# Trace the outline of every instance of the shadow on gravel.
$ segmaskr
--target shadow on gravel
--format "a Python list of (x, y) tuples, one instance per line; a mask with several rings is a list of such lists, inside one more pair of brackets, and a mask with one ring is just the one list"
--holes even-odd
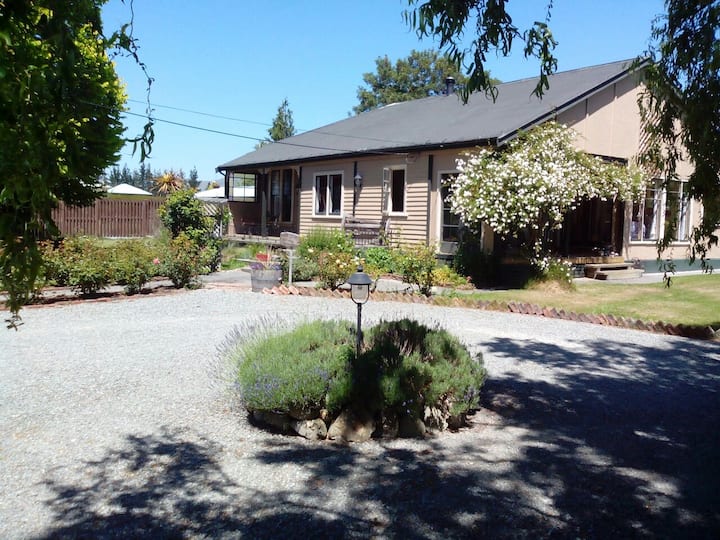
[(327, 520), (309, 513), (303, 507), (283, 504), (280, 494), (253, 493), (251, 505), (238, 502), (239, 496), (247, 497), (247, 489), (242, 489), (222, 472), (217, 460), (219, 449), (214, 443), (203, 439), (188, 441), (188, 434), (165, 431), (157, 436), (129, 437), (122, 449), (109, 454), (102, 460), (86, 463), (83, 471), (87, 481), (80, 485), (70, 485), (50, 480), (46, 484), (53, 494), (49, 504), (54, 513), (56, 526), (43, 538), (110, 538), (114, 539), (143, 538), (161, 539), (172, 538), (215, 538), (227, 535), (251, 538), (273, 538), (288, 536), (306, 537), (305, 531), (314, 530), (329, 538), (342, 538), (345, 526), (338, 520)]
[[(346, 447), (270, 437), (246, 457), (248, 462), (278, 472), (278, 486), (269, 493), (226, 476), (218, 463), (221, 450), (213, 442), (183, 433), (164, 432), (155, 436), (129, 438), (122, 448), (99, 461), (86, 464), (84, 485), (70, 485), (49, 481), (57, 527), (47, 537), (134, 538), (214, 537), (291, 538), (392, 537), (403, 538), (716, 538), (720, 529), (720, 346), (681, 341), (672, 349), (598, 343), (580, 355), (572, 344), (565, 348), (529, 340), (500, 339), (481, 345), (495, 356), (534, 364), (526, 373), (548, 370), (550, 375), (531, 379), (512, 374), (489, 380), (471, 432), (460, 436), (450, 434), (421, 443), (418, 451), (401, 448), (399, 443)], [(282, 466), (300, 467), (304, 475), (281, 474)]]
[(536, 364), (536, 369), (551, 369), (551, 382), (522, 378), (517, 375), (487, 380), (482, 405), (503, 417), (505, 426), (525, 428), (523, 458), (514, 465), (522, 484), (540, 487), (580, 537), (617, 538), (719, 538), (720, 530), (720, 345), (700, 342), (676, 342), (672, 348), (662, 349), (628, 344), (594, 343), (591, 353), (577, 353), (545, 343), (499, 339), (484, 346), (493, 354)]

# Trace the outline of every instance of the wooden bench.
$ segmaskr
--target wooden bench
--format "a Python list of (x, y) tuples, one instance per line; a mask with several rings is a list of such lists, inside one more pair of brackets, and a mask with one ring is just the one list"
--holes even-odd
[(379, 220), (371, 220), (352, 217), (348, 216), (344, 216), (342, 220), (342, 226), (343, 230), (351, 235), (356, 247), (367, 246), (376, 246), (383, 245), (386, 241), (389, 234), (389, 219)]

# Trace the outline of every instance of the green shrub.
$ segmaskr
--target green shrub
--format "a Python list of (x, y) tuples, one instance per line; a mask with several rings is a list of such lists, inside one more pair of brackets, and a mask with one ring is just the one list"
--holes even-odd
[(391, 274), (397, 272), (397, 265), (395, 252), (391, 248), (377, 246), (373, 246), (364, 249), (361, 253), (365, 268), (370, 268), (380, 274)]
[(343, 284), (356, 269), (357, 265), (352, 255), (344, 252), (321, 252), (317, 260), (318, 270), (318, 279), (322, 287), (334, 290), (339, 286)]
[(469, 287), (468, 278), (460, 275), (448, 266), (438, 266), (433, 271), (433, 281), (436, 285), (448, 287)]
[(482, 287), (493, 286), (498, 283), (500, 261), (498, 256), (492, 253), (485, 252), (481, 243), (479, 235), (469, 230), (465, 229), (458, 245), (457, 251), (453, 258), (453, 268), (460, 275), (469, 277), (475, 287)]
[[(293, 260), (293, 282), (302, 281), (312, 281), (319, 275), (319, 269), (318, 265), (315, 261), (303, 257), (299, 257), (296, 255)], [(283, 280), (288, 282), (289, 274), (289, 259), (287, 253), (283, 252), (280, 256), (280, 262), (283, 274)]]
[(193, 240), (197, 240), (196, 236), (204, 234), (212, 229), (214, 224), (212, 218), (205, 215), (202, 202), (194, 196), (194, 190), (189, 189), (177, 191), (168, 196), (167, 201), (159, 208), (159, 216), (162, 223), (174, 239), (183, 232)]
[(125, 293), (130, 295), (140, 292), (147, 282), (156, 275), (159, 265), (158, 253), (144, 240), (135, 239), (119, 241), (114, 247), (111, 255), (113, 282), (124, 286)]
[(302, 257), (316, 262), (321, 254), (326, 252), (352, 254), (354, 253), (354, 244), (351, 236), (340, 229), (334, 228), (316, 228), (301, 237), (297, 250), (297, 254)]
[[(442, 329), (431, 328), (411, 320), (405, 319), (400, 321), (382, 322), (368, 330), (365, 348), (358, 359), (354, 356), (354, 329), (346, 322), (319, 321), (303, 324), (290, 331), (273, 332), (263, 331), (232, 343), (226, 348), (225, 355), (233, 367), (241, 399), (248, 410), (261, 410), (285, 413), (294, 410), (319, 412), (323, 407), (333, 415), (349, 405), (369, 410), (377, 418), (389, 413), (401, 416), (410, 415), (422, 419), (426, 405), (442, 409), (449, 415), (458, 416), (478, 407), (480, 390), (486, 375), (481, 356), (474, 359), (458, 339)], [(277, 324), (268, 324), (267, 328), (277, 328)]]
[(160, 260), (161, 274), (168, 277), (176, 288), (186, 287), (191, 288), (199, 286), (198, 275), (209, 272), (209, 265), (214, 255), (211, 250), (199, 246), (185, 234), (181, 232), (177, 237), (170, 239), (165, 245)]
[(102, 245), (98, 239), (78, 236), (66, 238), (59, 249), (57, 255), (63, 259), (60, 275), (67, 275), (66, 285), (84, 295), (94, 294), (110, 285), (112, 281), (112, 265), (109, 259), (108, 249)]
[(182, 234), (204, 251), (205, 263), (208, 272), (217, 270), (221, 263), (221, 252), (224, 244), (221, 233), (229, 219), (229, 211), (225, 208), (219, 209), (212, 215), (208, 215), (202, 202), (194, 197), (194, 189), (175, 191), (159, 209), (160, 220), (168, 231), (173, 239)]
[(62, 241), (55, 242), (51, 241), (45, 241), (40, 246), (42, 261), (43, 259), (42, 273), (45, 283), (49, 285), (62, 286), (67, 286), (69, 282), (69, 276), (70, 264), (64, 254), (63, 245)]
[(237, 379), (242, 400), (248, 409), (287, 412), (292, 409), (307, 410), (317, 410), (325, 408), (332, 412), (339, 410), (348, 400), (351, 379), (350, 360), (353, 354), (354, 332), (347, 322), (317, 321), (303, 324), (288, 332), (275, 334), (263, 333), (259, 336), (240, 343), (229, 351), (230, 359), (237, 368)]
[(554, 283), (567, 290), (574, 290), (574, 285), (572, 273), (572, 262), (550, 256), (534, 259), (533, 264), (534, 276), (527, 282), (527, 287), (531, 288), (541, 284)]
[(437, 264), (434, 247), (421, 244), (417, 244), (412, 246), (405, 246), (400, 249), (397, 255), (397, 262), (398, 270), (406, 283), (416, 285), (419, 289), (420, 293), (429, 296), (434, 282), (434, 278), (433, 271)]
[(475, 360), (458, 339), (443, 329), (431, 328), (409, 319), (383, 322), (371, 328), (367, 333), (365, 350), (356, 365), (364, 372), (357, 377), (362, 382), (356, 389), (355, 398), (368, 400), (372, 410), (392, 410), (401, 415), (421, 416), (425, 406), (436, 406), (445, 400), (450, 408), (449, 413), (457, 416), (477, 407), (479, 403), (479, 392), (484, 382), (486, 374), (480, 355)]

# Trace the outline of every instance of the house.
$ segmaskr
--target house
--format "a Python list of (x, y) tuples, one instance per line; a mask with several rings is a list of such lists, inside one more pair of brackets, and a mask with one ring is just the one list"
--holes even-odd
[(151, 197), (152, 193), (149, 192), (132, 185), (126, 183), (122, 183), (111, 187), (107, 189), (107, 193), (111, 195), (136, 196), (142, 196)]
[[(459, 223), (444, 201), (446, 190), (442, 181), (456, 172), (456, 160), (462, 153), (478, 147), (503, 146), (521, 131), (553, 119), (578, 131), (577, 145), (588, 153), (626, 164), (638, 154), (642, 140), (638, 98), (642, 88), (642, 66), (633, 70), (631, 60), (557, 73), (551, 77), (549, 89), (541, 100), (531, 94), (537, 80), (527, 79), (501, 84), (496, 102), (479, 92), (464, 105), (449, 87), (446, 94), (390, 105), (333, 123), (262, 147), (217, 167), (226, 176), (226, 189), (236, 234), (278, 235), (283, 230), (302, 234), (316, 227), (342, 227), (343, 219), (351, 216), (386, 223), (394, 241), (437, 244), (439, 254), (452, 254), (458, 238)], [(555, 241), (557, 248), (569, 257), (616, 252), (628, 260), (656, 261), (655, 243), (672, 211), (679, 212), (677, 241), (673, 247), (676, 259), (684, 259), (692, 224), (698, 219), (701, 205), (685, 196), (684, 182), (675, 182), (665, 190), (658, 180), (650, 183), (643, 201), (636, 203), (590, 200), (572, 213)], [(484, 248), (492, 251), (495, 240), (487, 228), (483, 235)], [(254, 186), (239, 198), (232, 196), (232, 189), (243, 186)], [(680, 170), (681, 176), (687, 177), (687, 170)]]

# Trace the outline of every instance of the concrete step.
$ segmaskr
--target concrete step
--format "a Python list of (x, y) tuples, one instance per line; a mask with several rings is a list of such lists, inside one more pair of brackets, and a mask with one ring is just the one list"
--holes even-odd
[(611, 269), (600, 271), (595, 274), (594, 278), (600, 280), (609, 280), (632, 279), (640, 278), (644, 272), (642, 269), (628, 268), (626, 269)]
[(629, 270), (633, 268), (633, 263), (629, 263), (622, 261), (618, 262), (611, 262), (592, 264), (585, 264), (584, 268), (585, 276), (589, 278), (595, 278), (599, 272)]

